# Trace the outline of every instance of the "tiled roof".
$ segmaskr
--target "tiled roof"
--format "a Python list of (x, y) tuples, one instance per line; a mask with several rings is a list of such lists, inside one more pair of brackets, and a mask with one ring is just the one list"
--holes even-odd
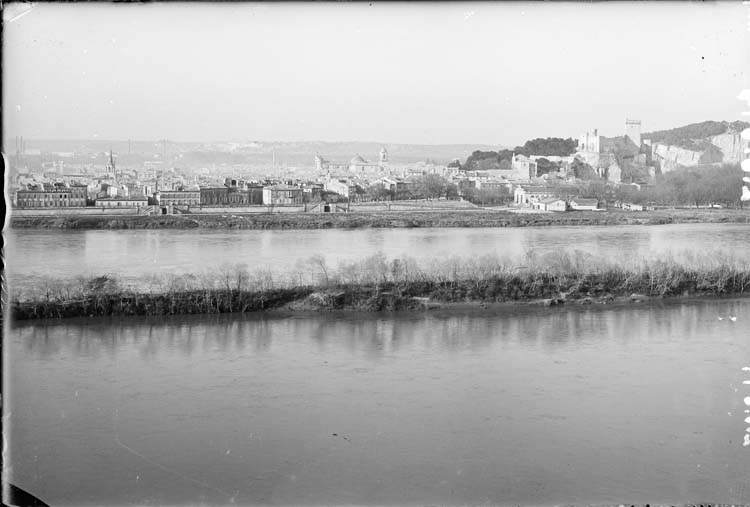
[(98, 198), (95, 200), (100, 201), (146, 201), (149, 199), (146, 197), (137, 197), (133, 196), (135, 197), (110, 197)]
[(572, 204), (573, 202), (580, 205), (586, 205), (584, 206), (594, 205), (598, 205), (598, 200), (593, 198), (575, 198), (571, 200)]

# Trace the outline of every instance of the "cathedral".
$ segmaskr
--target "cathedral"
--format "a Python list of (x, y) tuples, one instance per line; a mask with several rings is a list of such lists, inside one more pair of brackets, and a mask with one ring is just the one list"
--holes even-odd
[(357, 154), (347, 163), (332, 162), (325, 159), (319, 154), (315, 156), (315, 162), (316, 170), (320, 173), (327, 173), (336, 172), (348, 173), (352, 175), (361, 174), (384, 173), (388, 167), (388, 152), (385, 147), (382, 147), (379, 154), (379, 158), (377, 162), (369, 161), (363, 158), (361, 155)]

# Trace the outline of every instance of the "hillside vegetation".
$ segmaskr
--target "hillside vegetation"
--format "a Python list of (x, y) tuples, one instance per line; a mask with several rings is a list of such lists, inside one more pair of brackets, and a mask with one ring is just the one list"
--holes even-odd
[(708, 149), (710, 144), (709, 138), (718, 135), (723, 134), (730, 130), (740, 131), (746, 128), (750, 127), (750, 123), (739, 121), (732, 122), (720, 121), (706, 121), (671, 129), (652, 132), (643, 134), (642, 138), (652, 140), (652, 142), (676, 146), (694, 151), (702, 151)]
[(513, 154), (529, 156), (534, 155), (559, 156), (568, 156), (576, 152), (577, 142), (571, 138), (566, 139), (560, 138), (537, 138), (528, 141), (522, 146), (517, 146), (513, 149), (506, 149), (498, 151), (483, 151), (479, 150), (475, 151), (467, 158), (466, 162), (462, 167), (467, 170), (510, 169), (510, 164)]

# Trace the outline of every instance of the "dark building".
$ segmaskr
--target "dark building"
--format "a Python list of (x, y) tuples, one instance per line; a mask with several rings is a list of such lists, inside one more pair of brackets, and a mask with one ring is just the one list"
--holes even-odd
[(87, 187), (84, 185), (73, 184), (69, 185), (61, 183), (55, 183), (17, 191), (16, 200), (16, 204), (18, 208), (69, 207), (85, 207), (87, 203)]
[(197, 190), (168, 190), (158, 192), (159, 198), (159, 202), (161, 205), (182, 206), (196, 206), (200, 204), (201, 198), (201, 192)]
[(235, 180), (227, 179), (224, 186), (220, 187), (200, 187), (200, 206), (238, 206), (263, 205), (263, 187), (258, 185), (248, 185), (241, 180)]
[(320, 202), (322, 198), (323, 186), (321, 185), (311, 185), (313, 186), (303, 187), (303, 203), (315, 203)]
[(273, 185), (271, 186), (263, 187), (263, 203), (270, 206), (277, 205), (298, 205), (303, 204), (303, 188), (287, 185)]

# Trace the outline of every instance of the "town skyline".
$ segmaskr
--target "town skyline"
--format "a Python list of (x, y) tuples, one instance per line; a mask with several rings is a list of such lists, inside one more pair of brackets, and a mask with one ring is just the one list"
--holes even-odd
[[(625, 117), (641, 118), (646, 132), (708, 120), (741, 119), (737, 96), (750, 71), (746, 29), (742, 25), (742, 5), (730, 3), (667, 5), (533, 4), (446, 4), (413, 6), (374, 4), (91, 5), (11, 4), (6, 8), (4, 113), (5, 141), (21, 135), (28, 139), (167, 139), (182, 142), (247, 139), (265, 142), (367, 142), (433, 145), (472, 144), (512, 146), (534, 137), (565, 137), (594, 128), (617, 135)], [(680, 10), (679, 28), (668, 22)]]

